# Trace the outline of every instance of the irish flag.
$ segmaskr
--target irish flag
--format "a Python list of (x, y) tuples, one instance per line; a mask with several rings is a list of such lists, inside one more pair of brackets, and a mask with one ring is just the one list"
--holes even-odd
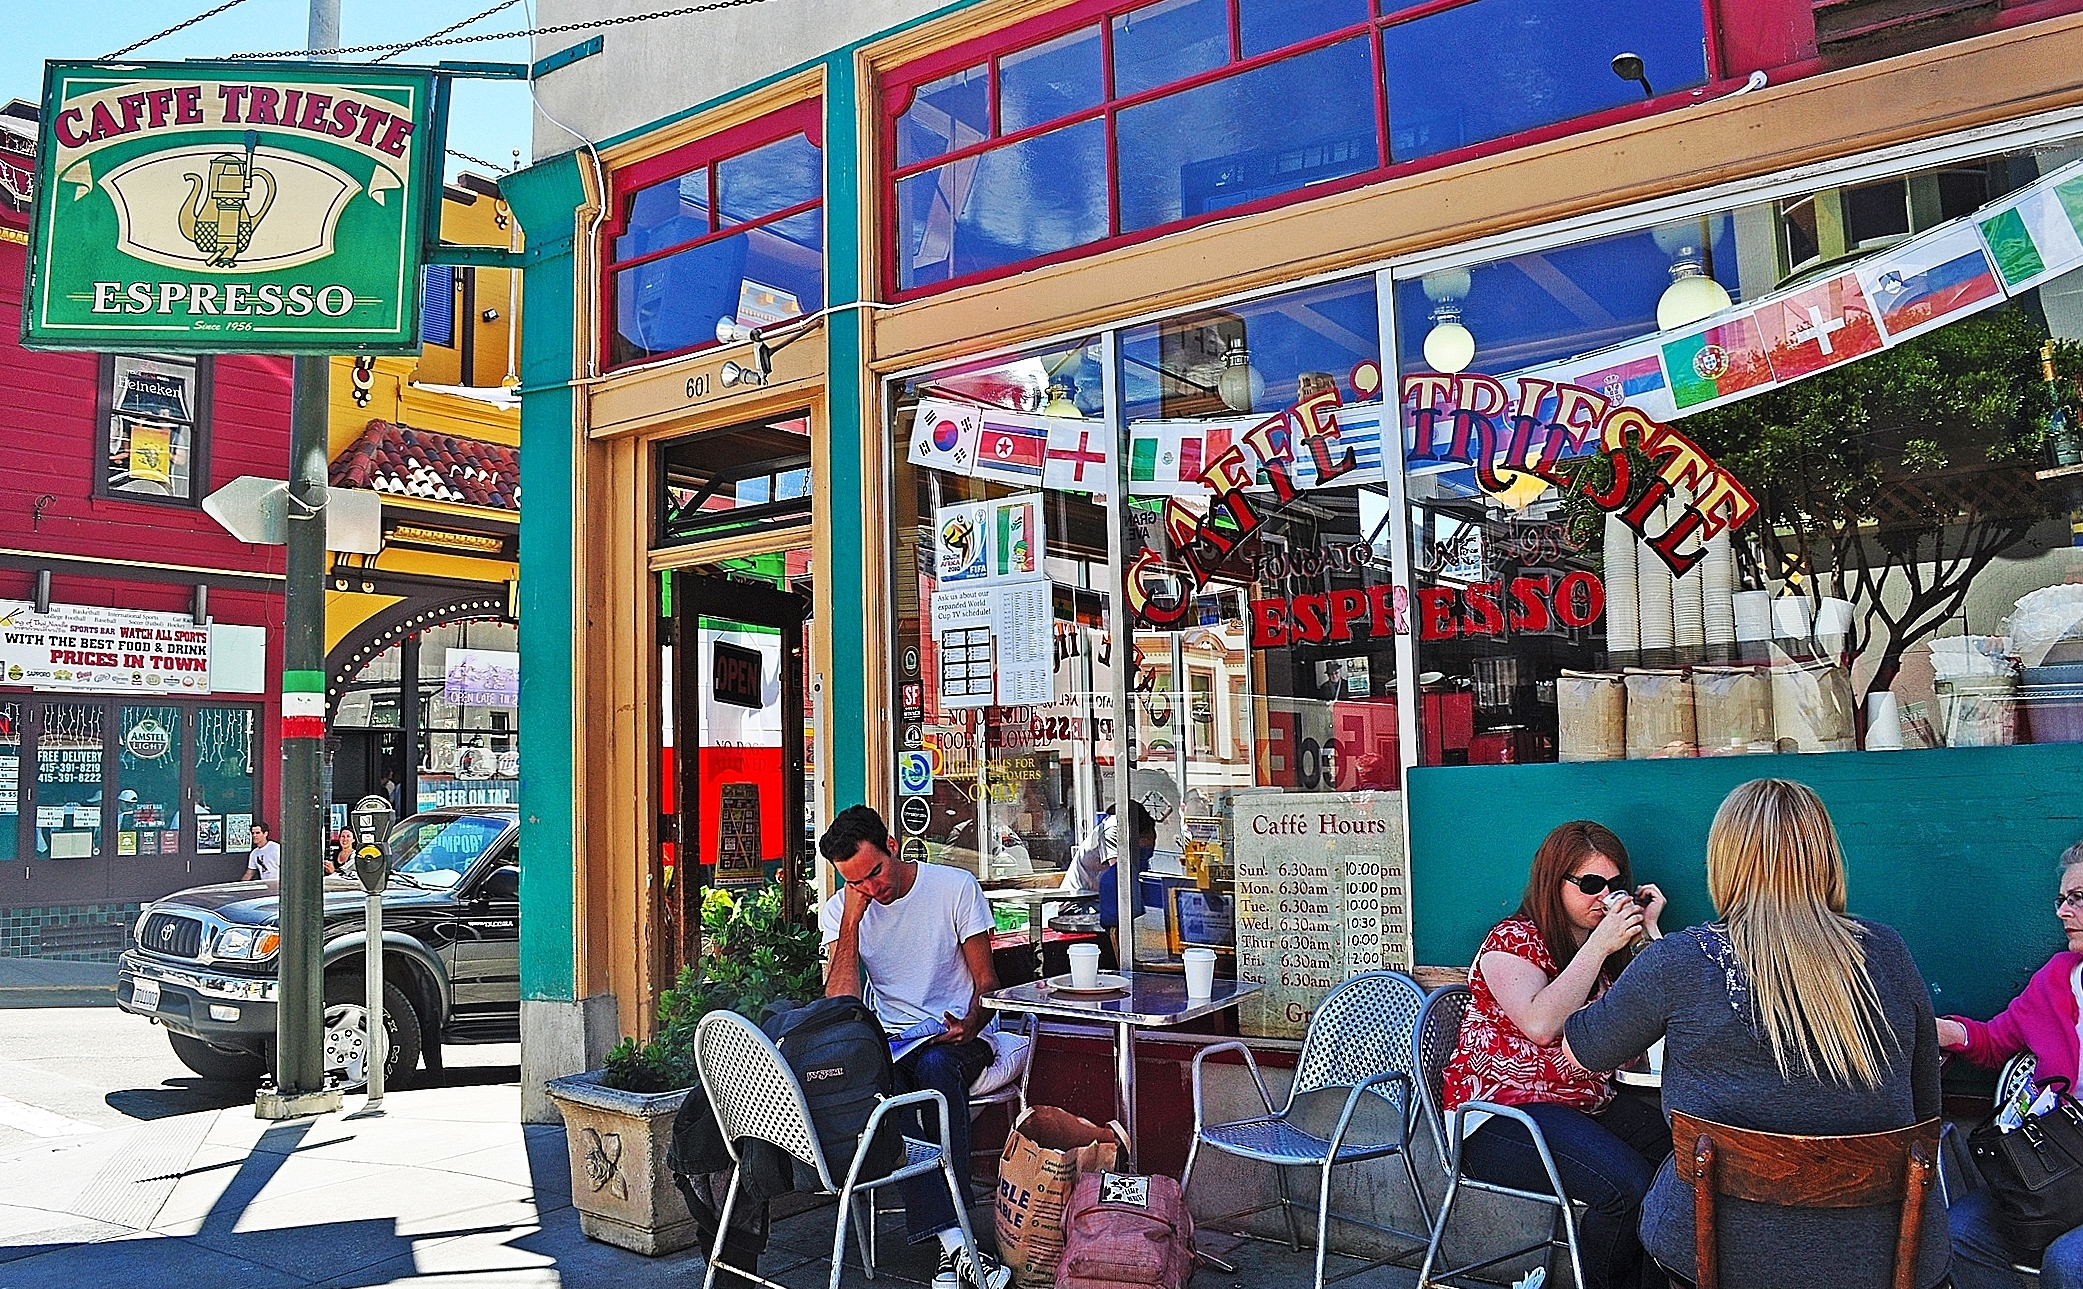
[(1661, 344), (1661, 352), (1676, 411), (1683, 415), (1770, 388), (1774, 376), (1755, 317), (1745, 314), (1688, 332)]

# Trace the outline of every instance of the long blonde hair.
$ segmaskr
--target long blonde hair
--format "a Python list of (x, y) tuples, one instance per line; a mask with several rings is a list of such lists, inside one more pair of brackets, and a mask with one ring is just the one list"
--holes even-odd
[(1725, 921), (1732, 948), (1746, 974), (1756, 1016), (1783, 1078), (1798, 1070), (1815, 1077), (1877, 1089), (1900, 1044), (1883, 1011), (1854, 922), (1845, 915), (1847, 879), (1834, 827), (1820, 798), (1803, 784), (1762, 778), (1740, 785), (1723, 801), (1708, 832), (1706, 864), (1710, 896)]

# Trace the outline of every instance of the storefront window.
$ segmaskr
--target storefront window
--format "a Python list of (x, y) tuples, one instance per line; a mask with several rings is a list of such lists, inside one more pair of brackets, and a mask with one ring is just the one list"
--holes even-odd
[(812, 101), (617, 174), (617, 206), (609, 227), (611, 311), (614, 321), (607, 361), (616, 365), (702, 348), (735, 338), (736, 331), (767, 326), (823, 307), (823, 156), (818, 137), (817, 104)]
[(251, 825), (254, 815), (254, 710), (250, 708), (203, 706), (196, 711), (195, 768), (196, 854), (241, 853), (251, 850)]
[(105, 444), (96, 495), (176, 501), (192, 505), (201, 499), (196, 481), (207, 478), (206, 459), (208, 412), (207, 359), (116, 355), (103, 358), (100, 397)]
[(83, 859), (101, 856), (104, 759), (104, 709), (100, 704), (55, 702), (42, 704), (42, 722), (37, 741), (35, 846), (38, 859)]
[(116, 826), (116, 852), (118, 856), (178, 853), (181, 849), (182, 816), (181, 801), (183, 719), (180, 709), (173, 707), (125, 705), (119, 708), (119, 784)]
[(1376, 17), (1364, 0), (1155, 0), (1066, 6), (1050, 32), (1022, 23), (1018, 40), (984, 40), (898, 70), (892, 75), (890, 195), (897, 233), (891, 287), (918, 290), (1209, 217), (1216, 212), (1305, 195), (1322, 186), (1641, 102), (1645, 86), (1614, 75), (1614, 55), (1635, 53), (1653, 93), (1666, 96), (1708, 81), (1706, 26), (1700, 0), (1597, 0), (1588, 7), (1551, 0), (1475, 0), (1454, 4), (1384, 4)]
[(992, 885), (1049, 882), (1068, 867), (1079, 845), (1092, 841), (1107, 805), (1114, 754), (1112, 646), (1107, 623), (1107, 494), (1115, 465), (1113, 433), (1102, 416), (1104, 375), (1098, 343), (1084, 339), (1013, 359), (994, 360), (913, 379), (898, 386), (894, 429), (896, 617), (899, 813), (905, 854), (967, 868)]
[(2057, 146), (1784, 198), (1399, 282), (1401, 386), (1419, 676), (1419, 759), (1425, 764), (1575, 761), (2083, 741), (2083, 558), (2072, 513), (2083, 333), (2083, 243), (2069, 214), (2083, 188), (2078, 148)]
[(755, 528), (770, 530), (808, 526), (812, 519), (811, 454), (808, 416), (799, 416), (705, 432), (661, 444), (659, 451), (661, 545), (742, 535)]
[(516, 720), (519, 664), (516, 623), (495, 619), (466, 619), (423, 628), (373, 657), (344, 683), (329, 737), (333, 804), (342, 807), (369, 793), (393, 798), (401, 814), (438, 807), (513, 803), (517, 798), (520, 761)]
[(1395, 637), (1405, 614), (1395, 581), (1374, 279), (1365, 278), (1188, 315), (1121, 333), (1120, 372), (1129, 481), (1124, 538), (1127, 601), (1135, 628), (1129, 691), (1136, 721), (1130, 794), (1158, 824), (1157, 853), (1136, 892), (1135, 957), (1147, 965), (1174, 963), (1187, 945), (1213, 945), (1241, 977), (1265, 984), (1242, 1017), (1248, 1033), (1299, 1035), (1319, 995), (1351, 972), (1409, 961), (1402, 878), (1400, 734)]
[(21, 722), (22, 706), (17, 700), (0, 700), (0, 860), (17, 859), (20, 804), (22, 732)]

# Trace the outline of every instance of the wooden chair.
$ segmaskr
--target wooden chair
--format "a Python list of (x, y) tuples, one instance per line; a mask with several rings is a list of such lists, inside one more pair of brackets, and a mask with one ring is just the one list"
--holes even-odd
[(1715, 1207), (1717, 1195), (1788, 1208), (1845, 1208), (1898, 1203), (1900, 1215), (1892, 1279), (1893, 1289), (1914, 1289), (1917, 1254), (1925, 1199), (1935, 1181), (1941, 1121), (1937, 1118), (1890, 1132), (1831, 1137), (1796, 1136), (1738, 1129), (1672, 1111), (1674, 1162), (1678, 1176), (1692, 1186), (1695, 1194), (1696, 1270), (1698, 1289), (1718, 1289), (1718, 1257)]

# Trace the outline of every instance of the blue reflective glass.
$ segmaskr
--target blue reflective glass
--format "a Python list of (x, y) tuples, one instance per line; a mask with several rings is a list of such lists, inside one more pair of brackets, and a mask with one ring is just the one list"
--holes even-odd
[(822, 151), (803, 134), (796, 134), (717, 163), (718, 205), (722, 224), (750, 221), (789, 207), (820, 198), (823, 190)]
[(689, 174), (646, 187), (632, 196), (627, 229), (615, 239), (614, 256), (617, 260), (633, 258), (701, 237), (711, 231), (708, 207), (709, 170), (705, 166)]
[(1129, 232), (1233, 206), (1376, 168), (1381, 163), (1372, 84), (1374, 70), (1365, 35), (1119, 112), (1117, 128), (1122, 232)]
[(1280, 49), (1301, 41), (1367, 21), (1370, 16), (1369, 0), (1239, 0), (1239, 30), (1242, 55), (1247, 58)]
[(1112, 19), (1115, 95), (1122, 98), (1161, 87), (1226, 64), (1229, 54), (1228, 0), (1161, 0)]
[(1387, 28), (1382, 34), (1393, 161), (1407, 161), (1643, 100), (1643, 88), (1614, 74), (1612, 57), (1630, 51), (1643, 57), (1646, 76), (1658, 94), (1705, 84), (1707, 76), (1702, 10), (1698, 0), (1480, 0)]
[(1099, 28), (1094, 26), (1003, 56), (999, 62), (1000, 134), (1008, 134), (1099, 105), (1104, 96), (1102, 43)]
[(964, 148), (989, 136), (989, 86), (987, 66), (979, 64), (916, 88), (911, 106), (897, 119), (896, 136), (897, 165), (905, 166)]
[(908, 289), (1019, 262), (1098, 240), (1108, 235), (1103, 122), (1095, 118), (901, 180), (898, 189), (900, 289)]
[[(1670, 283), (1671, 256), (1658, 247), (1650, 230), (1641, 230), (1482, 264), (1471, 269), (1470, 290), (1456, 305), (1478, 348), (1471, 370), (1500, 374), (1574, 357), (1655, 332), (1657, 304)], [(1427, 370), (1422, 353), (1433, 307), (1418, 279), (1396, 284), (1399, 358), (1405, 370)], [(1735, 298), (1741, 298), (1731, 218), (1725, 212), (1709, 219), (1714, 275)]]
[[(1264, 414), (1295, 404), (1304, 373), (1329, 375), (1346, 403), (1366, 402), (1373, 396), (1353, 388), (1349, 374), (1363, 362), (1379, 362), (1379, 309), (1372, 277), (1362, 277), (1161, 321), (1121, 333), (1120, 398), (1124, 416), (1131, 421), (1192, 416), (1232, 417), (1248, 410)], [(1250, 370), (1263, 386), (1251, 409), (1225, 404), (1219, 393), (1222, 359), (1233, 340), (1243, 342)]]
[(615, 328), (609, 361), (617, 364), (716, 343), (717, 324), (725, 319), (751, 326), (823, 307), (823, 212), (815, 209), (615, 273)]

